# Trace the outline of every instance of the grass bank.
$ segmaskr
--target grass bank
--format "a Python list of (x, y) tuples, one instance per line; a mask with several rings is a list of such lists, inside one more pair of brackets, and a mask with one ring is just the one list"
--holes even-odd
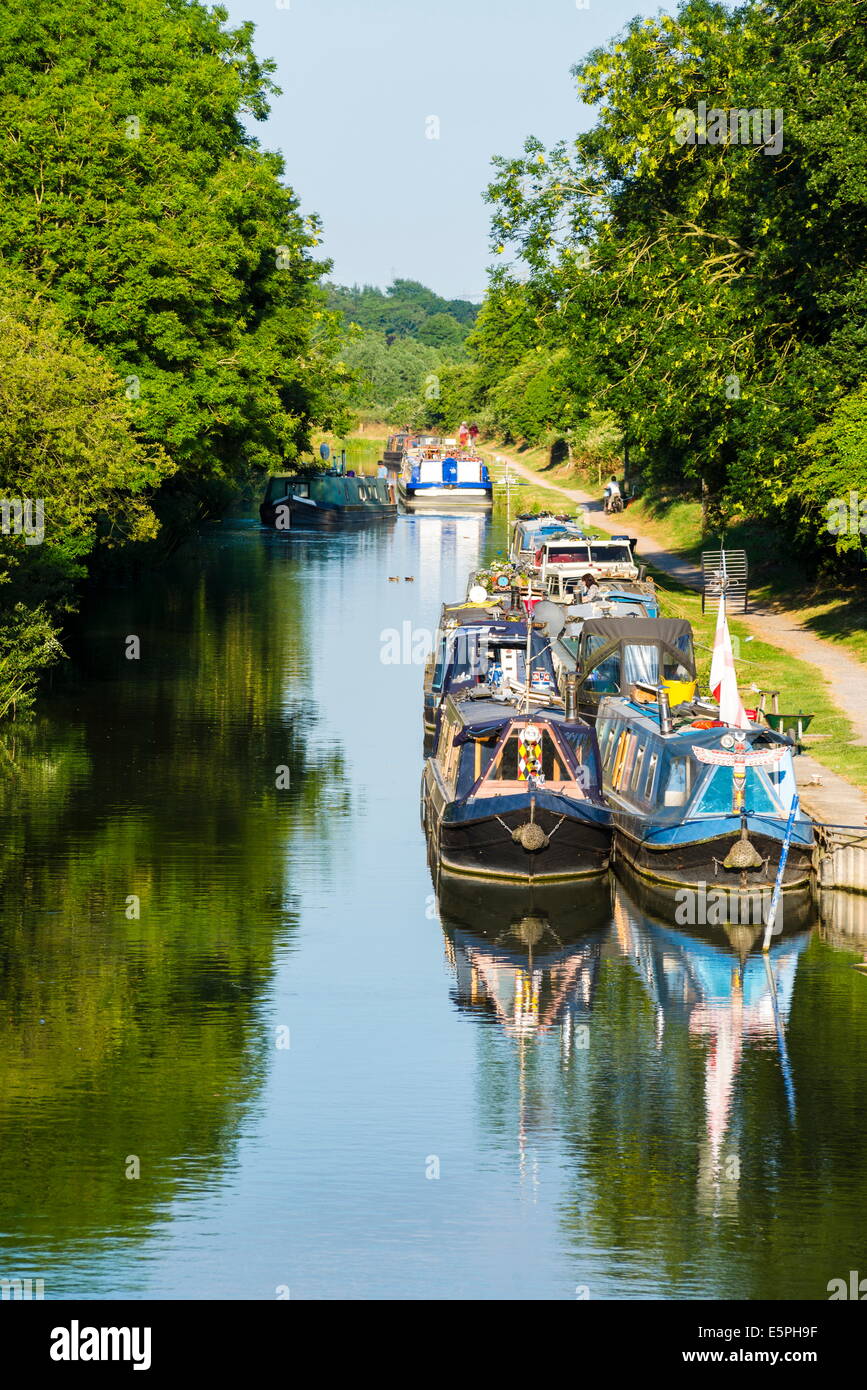
[[(753, 519), (744, 519), (729, 526), (724, 540), (728, 548), (746, 550), (751, 571), (751, 595), (754, 603), (798, 612), (805, 629), (822, 639), (839, 644), (867, 666), (867, 595), (862, 584), (852, 583), (805, 582), (801, 560), (791, 553), (782, 534)], [(680, 497), (640, 497), (630, 504), (627, 513), (630, 523), (678, 558), (698, 565), (702, 550), (716, 548), (721, 537), (701, 537), (701, 502)], [(506, 444), (493, 440), (486, 446), (515, 458), (539, 475), (539, 484), (528, 486), (529, 506), (554, 506), (550, 485), (582, 490), (601, 497), (605, 470), (574, 467), (569, 461), (552, 461), (548, 448)]]

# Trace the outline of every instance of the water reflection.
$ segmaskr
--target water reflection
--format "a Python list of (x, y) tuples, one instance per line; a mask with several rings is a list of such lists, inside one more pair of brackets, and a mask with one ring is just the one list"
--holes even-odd
[[(515, 895), (503, 886), (431, 884), (419, 818), (422, 665), (381, 661), (383, 630), (434, 630), (442, 601), (461, 597), (467, 571), (504, 544), (497, 521), (420, 516), (349, 535), (282, 537), (243, 520), (213, 528), (147, 582), (105, 599), (81, 621), (75, 664), (31, 729), (4, 728), (0, 749), (0, 1276), (46, 1278), (46, 1296), (270, 1297), (285, 1283), (295, 1297), (572, 1298), (577, 1284), (599, 1297), (826, 1297), (827, 1280), (866, 1266), (861, 1211), (867, 1174), (863, 1083), (867, 1038), (863, 924), (851, 903), (829, 910), (821, 933), (786, 909), (786, 931), (766, 965), (747, 934), (685, 930), (619, 883)], [(276, 1051), (275, 1029), (289, 1023), (292, 1049)], [(141, 637), (141, 660), (125, 659), (127, 635)], [(430, 1155), (441, 1161), (441, 1180), (427, 1181)]]
[[(147, 587), (115, 595), (85, 616), (73, 670), (53, 703), (51, 720), (3, 730), (0, 794), (0, 1139), (4, 1157), (0, 1196), (0, 1250), (18, 1250), (15, 1273), (29, 1260), (54, 1298), (94, 1279), (93, 1261), (101, 1238), (140, 1239), (177, 1192), (207, 1189), (231, 1163), (239, 1128), (261, 1085), (270, 1051), (264, 1001), (274, 972), (276, 946), (289, 943), (298, 922), (290, 850), (297, 828), (318, 826), (309, 852), (326, 865), (346, 784), (340, 744), (316, 745), (316, 711), (310, 709), (310, 652), (298, 556), (250, 552), (244, 533), (227, 531), (220, 540), (193, 545)], [(140, 661), (123, 656), (128, 633), (141, 637)], [(72, 1274), (76, 1259), (86, 1260), (88, 1274)]]
[(682, 1028), (703, 1044), (705, 1125), (698, 1184), (704, 1196), (732, 1198), (741, 1171), (736, 1139), (723, 1151), (723, 1144), (732, 1131), (738, 1077), (744, 1053), (751, 1046), (776, 1046), (791, 1121), (795, 1120), (796, 1096), (785, 1031), (791, 1007), (798, 961), (809, 940), (809, 931), (803, 929), (803, 917), (811, 912), (807, 901), (798, 915), (787, 913), (788, 931), (783, 939), (776, 939), (768, 953), (755, 950), (762, 940), (762, 926), (732, 924), (706, 929), (701, 937), (677, 928), (638, 906), (621, 883), (614, 894), (614, 932), (618, 947), (635, 968), (655, 1011), (657, 1049), (663, 1050), (667, 1026)]

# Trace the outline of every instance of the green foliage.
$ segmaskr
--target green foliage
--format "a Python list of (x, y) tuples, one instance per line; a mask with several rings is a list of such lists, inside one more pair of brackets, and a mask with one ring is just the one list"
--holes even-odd
[(328, 285), (328, 308), (341, 315), (349, 334), (340, 355), (342, 363), (352, 372), (356, 383), (351, 394), (353, 406), (416, 425), (431, 424), (430, 415), (435, 415), (441, 376), (451, 363), (467, 358), (466, 341), (476, 316), (476, 307), (467, 301), (446, 301), (416, 281), (397, 280), (384, 292), (372, 286), (346, 288)]
[(267, 115), (274, 63), (258, 61), (252, 49), (252, 24), (226, 28), (227, 11), (188, 0), (131, 0), (119, 8), (102, 0), (72, 0), (60, 7), (43, 0), (10, 0), (0, 17), (0, 291), (4, 291), (0, 375), (2, 488), (7, 496), (45, 498), (48, 540), (25, 550), (18, 537), (0, 539), (0, 572), (12, 582), (3, 595), (51, 618), (74, 603), (74, 588), (105, 541), (140, 545), (155, 537), (160, 517), (176, 530), (223, 503), (254, 470), (274, 470), (308, 452), (315, 428), (346, 428), (352, 375), (337, 356), (342, 337), (340, 316), (328, 310), (320, 280), (329, 263), (315, 260), (319, 221), (302, 215), (278, 156), (262, 151), (243, 123)]
[(436, 349), (410, 337), (398, 337), (390, 345), (384, 334), (371, 330), (351, 335), (342, 351), (342, 362), (356, 374), (358, 382), (352, 402), (361, 408), (379, 408), (387, 415), (394, 414), (396, 404), (401, 398), (421, 395), (426, 377), (435, 371), (441, 356)]
[[(125, 399), (122, 382), (97, 351), (68, 329), (59, 310), (48, 302), (30, 277), (0, 265), (0, 496), (10, 508), (0, 540), (0, 581), (4, 603), (0, 615), (0, 717), (12, 710), (19, 715), (28, 710), (40, 667), (60, 652), (52, 619), (71, 606), (75, 585), (84, 577), (87, 558), (95, 547), (148, 538), (155, 533), (157, 521), (145, 495), (171, 474), (172, 466), (164, 451), (136, 436), (132, 403)], [(44, 536), (27, 536), (10, 509), (15, 503), (43, 509)]]
[(120, 10), (99, 0), (72, 0), (60, 8), (41, 0), (10, 0), (0, 21), (0, 118), (3, 175), (0, 184), (0, 254), (30, 269), (124, 378), (135, 376), (137, 429), (142, 438), (163, 444), (178, 467), (174, 486), (192, 491), (212, 479), (236, 481), (251, 467), (270, 468), (308, 448), (310, 423), (331, 424), (341, 375), (333, 361), (338, 322), (326, 310), (317, 282), (325, 265), (314, 260), (318, 223), (301, 215), (293, 192), (281, 183), (282, 159), (261, 150), (241, 122), (266, 115), (273, 63), (261, 63), (252, 52), (252, 24), (225, 29), (226, 11), (185, 0), (132, 0)]
[(804, 446), (810, 457), (801, 480), (802, 495), (811, 519), (820, 518), (835, 537), (837, 551), (864, 554), (867, 549), (867, 387), (862, 386), (839, 403), (828, 421), (812, 432)]
[[(515, 405), (514, 429), (537, 429), (550, 420), (571, 440), (580, 420), (599, 407), (611, 413), (644, 463), (644, 484), (703, 496), (709, 524), (747, 513), (799, 533), (813, 548), (829, 541), (823, 507), (847, 485), (867, 495), (859, 407), (840, 405), (863, 383), (867, 350), (867, 155), (861, 135), (867, 113), (867, 32), (857, 0), (828, 6), (805, 0), (749, 3), (736, 10), (704, 0), (686, 0), (676, 15), (633, 21), (618, 41), (593, 53), (575, 69), (579, 95), (598, 112), (594, 128), (548, 151), (532, 137), (518, 159), (499, 159), (490, 193), (495, 251), (515, 256), (494, 277), (470, 344), (487, 374), (486, 391), (503, 427), (510, 397), (524, 386), (531, 398)], [(770, 111), (773, 131), (782, 117), (782, 142), (776, 153), (740, 139), (714, 143), (679, 143), (680, 110), (697, 112), (702, 101), (710, 108)], [(808, 465), (803, 441), (810, 437), (812, 464)], [(532, 373), (532, 354), (547, 365)]]
[(460, 347), (475, 321), (477, 309), (471, 302), (463, 300), (445, 300), (417, 281), (397, 279), (384, 291), (369, 285), (348, 288), (331, 284), (327, 286), (329, 308), (341, 314), (347, 324), (354, 323), (363, 329), (383, 334), (390, 340), (402, 337), (413, 337), (436, 347)]

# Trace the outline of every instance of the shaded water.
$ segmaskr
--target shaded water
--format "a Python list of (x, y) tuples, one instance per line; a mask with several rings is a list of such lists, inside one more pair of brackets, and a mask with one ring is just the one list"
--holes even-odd
[[(276, 536), (243, 516), (209, 528), (144, 585), (109, 597), (87, 614), (74, 667), (31, 728), (3, 730), (0, 781), (0, 1277), (44, 1278), (46, 1297), (274, 1298), (485, 1297), (826, 1297), (827, 1281), (867, 1267), (862, 1229), (867, 978), (852, 968), (862, 952), (820, 928), (789, 933), (766, 964), (724, 935), (679, 932), (641, 908), (622, 886), (576, 889), (547, 900), (434, 893), (418, 818), (421, 759), (421, 630), (435, 628), (441, 600), (460, 596), (469, 567), (503, 544), (501, 524), (421, 516), (330, 537)], [(140, 659), (126, 659), (129, 636), (140, 638)]]

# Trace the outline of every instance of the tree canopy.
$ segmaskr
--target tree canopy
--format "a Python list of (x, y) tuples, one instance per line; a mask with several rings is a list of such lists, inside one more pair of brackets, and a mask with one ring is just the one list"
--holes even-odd
[[(262, 150), (244, 123), (267, 115), (274, 64), (255, 57), (251, 24), (227, 27), (227, 10), (187, 0), (132, 0), (120, 8), (103, 0), (72, 0), (60, 7), (41, 0), (10, 0), (0, 15), (0, 263), (24, 290), (12, 292), (6, 317), (10, 354), (26, 340), (32, 360), (10, 368), (0, 395), (0, 475), (7, 496), (45, 498), (51, 535), (43, 555), (26, 556), (28, 574), (39, 575), (46, 594), (4, 588), (7, 613), (20, 601), (67, 605), (90, 552), (101, 538), (146, 539), (165, 516), (184, 525), (228, 496), (254, 470), (277, 469), (309, 449), (313, 428), (343, 428), (347, 420), (349, 371), (338, 359), (341, 319), (327, 308), (321, 278), (330, 265), (316, 259), (319, 220), (302, 213), (277, 155)], [(27, 315), (28, 294), (47, 307), (44, 316)], [(71, 510), (66, 504), (72, 492), (82, 501)], [(9, 570), (10, 541), (2, 549)]]

